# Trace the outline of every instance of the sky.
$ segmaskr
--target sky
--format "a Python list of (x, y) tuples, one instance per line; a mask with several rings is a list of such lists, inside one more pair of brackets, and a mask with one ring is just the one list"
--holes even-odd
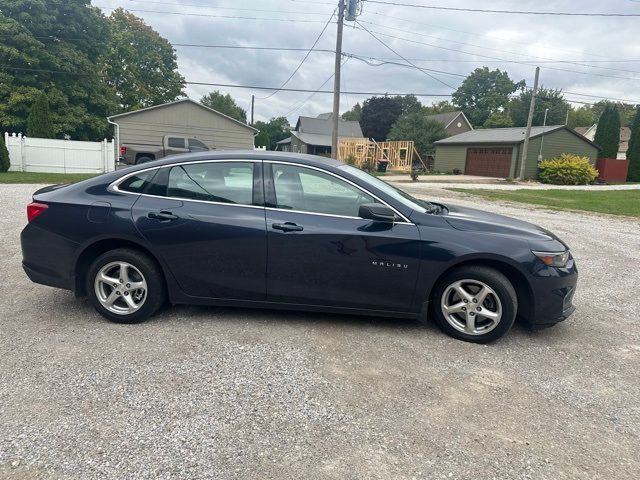
[[(479, 9), (588, 13), (640, 13), (640, 0), (590, 0), (556, 1), (502, 0), (483, 2), (467, 0), (389, 0), (387, 4), (363, 1), (358, 24), (345, 21), (343, 52), (354, 56), (343, 56), (341, 90), (356, 92), (443, 95), (418, 97), (424, 105), (446, 99), (475, 68), (486, 66), (507, 71), (513, 81), (523, 80), (532, 87), (536, 66), (541, 66), (540, 83), (543, 87), (563, 89), (566, 99), (577, 102), (596, 102), (602, 97), (640, 103), (640, 42), (638, 36), (640, 17), (601, 17), (522, 15), (438, 10), (398, 6), (402, 3)], [(336, 41), (335, 0), (93, 0), (108, 16), (115, 7), (122, 6), (141, 18), (172, 43), (310, 49), (326, 26), (313, 50), (334, 50)], [(176, 46), (179, 69), (188, 82), (197, 82), (270, 87), (280, 87), (300, 64), (307, 51), (233, 49), (214, 47)], [(243, 88), (195, 85), (187, 85), (186, 94), (196, 100), (214, 89), (230, 94), (243, 109), (250, 110), (251, 94), (255, 95), (255, 121), (286, 115), (293, 125), (299, 115), (315, 116), (333, 110), (331, 93), (276, 92)], [(285, 88), (317, 90), (333, 90), (334, 53), (312, 51)], [(342, 94), (339, 111), (344, 112), (371, 95)], [(427, 72), (399, 63), (446, 73)]]

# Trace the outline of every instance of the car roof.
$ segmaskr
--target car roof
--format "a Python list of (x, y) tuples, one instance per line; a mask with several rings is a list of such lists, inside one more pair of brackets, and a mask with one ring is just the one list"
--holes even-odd
[(235, 160), (239, 159), (277, 161), (287, 163), (297, 163), (305, 165), (320, 167), (331, 167), (335, 168), (343, 165), (343, 162), (330, 158), (298, 153), (257, 150), (222, 150), (218, 151), (210, 151), (173, 155), (157, 160), (138, 165), (133, 168), (128, 168), (127, 171), (130, 172), (140, 169), (146, 169), (156, 166), (165, 166), (179, 163), (196, 162), (206, 160), (219, 160), (224, 159)]

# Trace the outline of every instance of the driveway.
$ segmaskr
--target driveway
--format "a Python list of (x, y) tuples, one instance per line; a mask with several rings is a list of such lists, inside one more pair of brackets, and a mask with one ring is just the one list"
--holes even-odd
[[(20, 269), (19, 232), (25, 222), (24, 208), (35, 185), (0, 185), (0, 270), (3, 276), (0, 286), (0, 478), (70, 478), (93, 479), (153, 478), (280, 479), (407, 479), (418, 478), (475, 479), (636, 479), (640, 470), (640, 310), (636, 307), (640, 276), (640, 226), (637, 221), (611, 217), (549, 211), (461, 198), (458, 203), (516, 216), (551, 229), (571, 245), (580, 269), (576, 315), (554, 328), (532, 333), (517, 325), (504, 339), (488, 347), (460, 342), (412, 321), (317, 314), (213, 308), (176, 307), (141, 325), (111, 325), (95, 313), (86, 300), (76, 300), (71, 293), (31, 284)], [(441, 200), (449, 203), (457, 194), (445, 192)]]

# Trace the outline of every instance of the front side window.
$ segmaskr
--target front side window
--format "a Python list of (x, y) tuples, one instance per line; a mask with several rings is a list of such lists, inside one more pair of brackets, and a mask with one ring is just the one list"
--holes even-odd
[(273, 164), (272, 166), (277, 204), (277, 208), (307, 212), (354, 217), (358, 217), (360, 204), (375, 203), (375, 199), (356, 187), (332, 175), (308, 168), (282, 164)]
[(168, 140), (168, 147), (173, 148), (185, 148), (185, 140), (184, 138), (176, 137), (169, 137)]
[(249, 205), (253, 204), (253, 172), (254, 164), (249, 162), (213, 162), (209, 163), (186, 164), (172, 167), (169, 173), (167, 196), (172, 197), (234, 204)]
[(209, 149), (204, 143), (199, 140), (191, 138), (192, 139), (188, 139), (188, 141), (189, 149), (196, 150), (209, 150)]

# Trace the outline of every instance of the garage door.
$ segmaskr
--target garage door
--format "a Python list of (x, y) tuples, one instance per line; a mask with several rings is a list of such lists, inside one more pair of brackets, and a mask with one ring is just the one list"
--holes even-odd
[(468, 148), (466, 161), (465, 174), (472, 175), (507, 178), (510, 174), (510, 170), (513, 148), (509, 147), (494, 147), (492, 148)]

